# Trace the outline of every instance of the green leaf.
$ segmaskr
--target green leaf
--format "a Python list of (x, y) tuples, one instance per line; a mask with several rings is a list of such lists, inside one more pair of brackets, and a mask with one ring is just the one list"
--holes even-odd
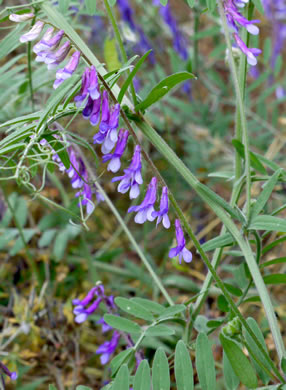
[(224, 350), (223, 355), (223, 370), (225, 382), (227, 389), (228, 390), (236, 390), (240, 382), (239, 378), (237, 376), (233, 370), (233, 369), (225, 352)]
[(154, 319), (153, 315), (141, 305), (129, 299), (118, 297), (115, 300), (116, 305), (122, 310), (136, 317), (143, 319), (147, 321), (153, 321)]
[(156, 314), (161, 314), (165, 309), (165, 307), (156, 302), (152, 301), (143, 298), (139, 298), (135, 297), (137, 298), (132, 298), (131, 301), (132, 301), (139, 304), (145, 308), (146, 310), (150, 310), (152, 312)]
[(115, 4), (116, 4), (117, 0), (108, 0), (109, 3), (112, 8)]
[(214, 0), (206, 0), (208, 9), (209, 9), (209, 11), (213, 13), (216, 8), (216, 1)]
[(155, 86), (148, 95), (147, 98), (143, 100), (144, 101), (135, 106), (135, 111), (144, 110), (159, 100), (164, 96), (173, 88), (177, 85), (182, 82), (196, 77), (192, 74), (188, 72), (179, 72), (167, 77)]
[(168, 4), (168, 0), (160, 0), (160, 3), (164, 6), (166, 6)]
[(19, 224), (22, 228), (24, 227), (27, 221), (28, 214), (28, 210), (27, 206), (26, 201), (23, 197), (19, 197), (16, 204), (15, 210), (15, 215)]
[(54, 238), (57, 232), (57, 229), (49, 229), (45, 231), (38, 242), (38, 246), (39, 248), (43, 248), (49, 246)]
[(113, 358), (110, 364), (112, 371), (112, 375), (114, 375), (117, 371), (123, 364), (123, 363), (127, 363), (133, 358), (135, 354), (134, 349), (130, 348), (128, 348), (128, 349), (121, 352)]
[(252, 220), (249, 227), (248, 226), (248, 230), (264, 230), (269, 231), (286, 232), (286, 223), (285, 219), (284, 219), (277, 217), (266, 215), (258, 215)]
[(172, 318), (176, 315), (186, 310), (186, 306), (182, 304), (177, 304), (179, 305), (176, 305), (169, 307), (163, 311), (160, 315), (158, 319), (160, 320), (168, 318)]
[(93, 390), (91, 388), (83, 385), (80, 385), (76, 387), (76, 390)]
[(48, 134), (44, 134), (42, 138), (46, 139), (55, 151), (59, 157), (61, 161), (64, 165), (66, 169), (69, 169), (71, 164), (70, 163), (69, 156), (67, 151), (64, 147), (61, 142), (56, 139), (53, 135)]
[(246, 387), (251, 388), (257, 388), (257, 379), (255, 371), (249, 361), (240, 348), (237, 343), (221, 334), (220, 335), (220, 340), (224, 350), (235, 373), (240, 380)]
[(63, 229), (65, 230), (60, 231), (56, 237), (53, 248), (53, 255), (54, 255), (56, 260), (59, 261), (63, 258), (68, 243), (69, 235), (67, 229)]
[(143, 360), (140, 364), (136, 372), (134, 382), (133, 389), (136, 390), (150, 390), (151, 386), (151, 379), (150, 368), (147, 360)]
[(164, 351), (163, 348), (159, 347), (156, 351), (152, 367), (152, 382), (153, 390), (170, 390), (170, 377), (168, 360)]
[[(272, 367), (271, 366), (255, 343), (252, 338), (246, 330), (244, 333), (245, 339), (250, 348), (252, 352), (266, 368), (270, 371), (272, 371)], [(267, 353), (268, 353), (266, 344), (264, 338), (263, 334), (257, 323), (254, 318), (247, 318), (247, 323), (256, 336), (261, 345)], [(271, 378), (270, 377), (262, 368), (261, 366), (257, 364), (255, 360), (251, 358), (251, 359), (256, 370), (259, 376), (265, 385), (267, 385)]]
[[(49, 390), (57, 390), (55, 386), (53, 384), (49, 384)], [(78, 389), (77, 388), (77, 390), (78, 390)]]
[(106, 38), (104, 42), (104, 57), (107, 67), (108, 70), (111, 71), (118, 69), (121, 65), (118, 56), (116, 44), (116, 40), (114, 38), (112, 39)]
[(177, 390), (193, 390), (194, 386), (193, 377), (193, 369), (191, 360), (190, 355), (183, 341), (181, 340), (176, 344), (175, 355), (175, 376), (176, 380)]
[(89, 15), (95, 15), (96, 11), (96, 0), (85, 0), (85, 4), (87, 11)]
[(21, 236), (18, 237), (13, 246), (8, 253), (12, 256), (16, 255), (16, 254), (26, 246), (24, 245), (29, 243), (29, 242), (36, 233), (36, 229), (24, 229), (23, 232), (24, 243)]
[(239, 297), (241, 297), (243, 294), (241, 290), (240, 288), (239, 290), (239, 288), (232, 285), (228, 283), (224, 283), (224, 285), (229, 292), (233, 295)]
[[(259, 172), (265, 175), (267, 174), (267, 172), (262, 164), (257, 157), (253, 152), (250, 152), (250, 160), (251, 166)], [(244, 146), (239, 140), (235, 139), (233, 139), (232, 142), (233, 145), (242, 158), (245, 159), (245, 153)]]
[(24, 149), (26, 146), (26, 144), (24, 143), (17, 143), (1, 149), (0, 151), (0, 155), (3, 155), (8, 153), (14, 150), (15, 150), (19, 149), (23, 147)]
[(13, 30), (0, 41), (0, 60), (5, 57), (11, 52), (21, 45), (21, 43), (19, 40), (20, 36), (24, 33), (22, 31), (25, 26), (27, 26), (27, 23), (19, 23)]
[(129, 390), (129, 372), (128, 368), (126, 364), (124, 364), (119, 370), (116, 376), (113, 386), (114, 389), (119, 390)]
[(286, 282), (286, 274), (270, 274), (272, 275), (267, 275), (263, 277), (265, 284), (285, 284)]
[(212, 390), (216, 389), (216, 378), (214, 360), (211, 347), (207, 335), (204, 333), (199, 333), (196, 342), (196, 367), (200, 383), (202, 390)]
[(150, 326), (146, 331), (145, 334), (147, 336), (161, 336), (161, 337), (173, 335), (175, 332), (173, 329), (167, 326), (159, 324), (159, 325)]
[(152, 50), (149, 50), (141, 57), (132, 71), (128, 76), (121, 89), (117, 99), (120, 104), (121, 104), (123, 98), (127, 90), (133, 79), (144, 62), (147, 57), (148, 57)]
[(105, 322), (112, 327), (127, 333), (141, 333), (141, 329), (139, 325), (135, 323), (134, 322), (124, 318), (110, 314), (105, 314), (104, 317)]
[(231, 234), (230, 233), (226, 233), (222, 235), (210, 240), (204, 244), (202, 246), (203, 250), (206, 251), (210, 251), (215, 249), (220, 248), (227, 246), (233, 246), (234, 244), (234, 240)]
[(61, 13), (65, 14), (67, 11), (69, 7), (70, 1), (71, 0), (59, 0), (59, 8)]
[(277, 264), (282, 264), (286, 262), (286, 257), (280, 257), (282, 258), (277, 258), (266, 262), (262, 264), (260, 264), (260, 269), (262, 269), (269, 266)]
[(225, 297), (224, 295), (219, 295), (218, 300), (217, 298), (217, 303), (219, 310), (221, 310), (223, 312), (228, 312), (230, 310), (228, 302)]
[(250, 215), (250, 219), (251, 219), (257, 216), (264, 207), (269, 199), (272, 193), (281, 173), (284, 170), (280, 169), (279, 168), (267, 182), (264, 187), (263, 190), (257, 199), (254, 205), (251, 209)]

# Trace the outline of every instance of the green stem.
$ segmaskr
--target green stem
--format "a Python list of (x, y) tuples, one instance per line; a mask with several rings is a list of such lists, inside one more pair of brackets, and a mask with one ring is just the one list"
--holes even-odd
[(32, 76), (31, 56), (31, 42), (28, 42), (27, 48), (27, 52), (28, 70), (28, 83), (30, 92), (31, 104), (33, 112), (35, 110), (34, 101), (33, 87)]
[[(104, 3), (106, 8), (107, 14), (112, 25), (117, 42), (118, 43), (122, 58), (125, 64), (126, 63), (128, 62), (128, 58), (125, 50), (123, 42), (121, 38), (120, 32), (116, 21), (111, 8), (109, 4), (108, 0), (104, 0)], [(132, 81), (130, 85), (130, 87), (134, 108), (137, 103), (137, 101), (135, 89)], [(128, 72), (130, 75), (130, 70)]]
[[(226, 18), (222, 2), (222, 0), (218, 0), (218, 4), (220, 17), (224, 31), (228, 50), (229, 63), (232, 75), (238, 105), (240, 122), (241, 124), (241, 129), (245, 151), (245, 163), (246, 185), (246, 213), (248, 219), (250, 214), (251, 198), (251, 175), (250, 154), (249, 139), (244, 106), (243, 97), (240, 87), (237, 71), (233, 54), (231, 40)], [(239, 177), (241, 176), (241, 172), (236, 172), (237, 174), (239, 173)], [(240, 138), (242, 136), (239, 133)]]

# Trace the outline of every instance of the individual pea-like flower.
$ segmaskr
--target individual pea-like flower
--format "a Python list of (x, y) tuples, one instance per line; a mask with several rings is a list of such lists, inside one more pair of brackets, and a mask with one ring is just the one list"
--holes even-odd
[[(84, 322), (88, 317), (90, 315), (94, 313), (98, 307), (101, 302), (105, 298), (104, 291), (104, 287), (101, 285), (97, 285), (91, 289), (85, 297), (83, 300), (75, 299), (72, 301), (73, 305), (76, 305), (73, 311), (76, 317), (75, 318), (75, 322), (80, 323)], [(93, 302), (93, 300), (95, 296), (97, 297)]]
[(12, 21), (17, 23), (25, 21), (32, 19), (35, 15), (32, 13), (26, 13), (22, 14), (13, 14), (9, 15), (9, 19)]
[(136, 145), (132, 159), (132, 160), (128, 168), (124, 170), (124, 175), (122, 176), (116, 177), (112, 179), (112, 183), (113, 182), (121, 181), (120, 182), (117, 189), (119, 193), (125, 193), (130, 190), (129, 197), (130, 195), (130, 199), (135, 199), (139, 196), (140, 190), (139, 186), (143, 183), (141, 172), (142, 167), (141, 158), (141, 150), (140, 145)]
[(108, 161), (110, 161), (108, 165), (108, 170), (113, 172), (113, 173), (117, 172), (120, 168), (121, 164), (120, 160), (124, 152), (126, 147), (129, 134), (128, 130), (120, 129), (117, 142), (116, 147), (113, 153), (107, 154), (103, 156), (103, 161), (104, 163)]
[(83, 73), (82, 78), (82, 82), (81, 89), (79, 93), (74, 99), (75, 102), (77, 107), (81, 107), (83, 102), (85, 101), (88, 95), (89, 82), (90, 74), (90, 69), (87, 67), (86, 67)]
[(67, 79), (70, 78), (75, 71), (79, 63), (81, 53), (79, 52), (81, 51), (76, 51), (71, 57), (69, 61), (65, 67), (61, 69), (59, 69), (56, 73), (56, 79), (53, 85), (54, 89), (55, 89)]
[(45, 62), (46, 63), (49, 70), (52, 69), (56, 68), (66, 57), (68, 54), (71, 48), (71, 43), (68, 41), (66, 41), (56, 52), (52, 52), (46, 55)]
[(20, 37), (20, 42), (24, 43), (30, 41), (32, 41), (38, 38), (44, 26), (44, 23), (40, 21), (37, 21), (30, 31)]
[(103, 144), (101, 149), (103, 154), (109, 153), (112, 150), (116, 143), (118, 138), (117, 131), (119, 122), (120, 112), (120, 105), (116, 104), (110, 111), (107, 91), (104, 91), (103, 93), (101, 113), (101, 119), (99, 127), (99, 132), (94, 135), (93, 140), (94, 144)]
[(33, 47), (33, 51), (37, 54), (36, 61), (39, 62), (45, 62), (46, 58), (51, 52), (57, 48), (63, 38), (64, 32), (63, 30), (58, 31), (54, 36), (54, 37), (51, 36), (54, 29), (53, 28), (49, 28), (46, 32), (41, 40)]
[(170, 227), (170, 221), (168, 216), (169, 208), (168, 189), (165, 185), (162, 190), (162, 193), (160, 203), (160, 210), (158, 211), (154, 211), (152, 214), (153, 217), (157, 218), (157, 225), (162, 221), (163, 226), (167, 229)]
[(1, 372), (1, 371), (5, 374), (11, 378), (11, 380), (16, 380), (18, 376), (19, 375), (15, 372), (12, 372), (8, 369), (6, 365), (0, 361), (0, 374)]
[(234, 1), (235, 0), (225, 0), (224, 5), (225, 10), (228, 23), (231, 28), (237, 33), (239, 32), (238, 27), (239, 26), (246, 28), (248, 32), (254, 35), (258, 35), (259, 33), (259, 28), (253, 24), (256, 23), (260, 23), (260, 20), (249, 20), (244, 17), (237, 9), (237, 7)]
[(109, 361), (112, 355), (116, 349), (117, 348), (120, 337), (120, 336), (119, 332), (115, 331), (114, 330), (112, 337), (110, 341), (107, 341), (100, 345), (96, 352), (96, 354), (100, 354), (101, 355), (100, 358), (101, 364), (104, 365)]
[(256, 57), (263, 52), (259, 49), (255, 48), (248, 48), (244, 42), (239, 36), (239, 35), (235, 33), (234, 36), (237, 44), (241, 51), (245, 54), (247, 58), (247, 63), (248, 61), (249, 65), (255, 66), (257, 63), (257, 61)]
[(97, 325), (98, 324), (102, 326), (102, 333), (105, 333), (111, 330), (113, 330), (113, 328), (105, 322), (103, 317), (102, 317), (97, 321)]
[(178, 256), (179, 256), (179, 262), (181, 265), (182, 258), (187, 263), (191, 262), (192, 260), (192, 254), (185, 246), (185, 240), (183, 231), (179, 219), (176, 219), (175, 224), (176, 234), (177, 246), (171, 249), (169, 253), (169, 257), (172, 258)]
[(98, 77), (96, 69), (94, 66), (91, 66), (90, 70), (89, 81), (89, 86), (87, 89), (91, 98), (94, 100), (98, 99), (100, 96), (100, 94), (98, 82)]
[(101, 111), (100, 113), (101, 105), (101, 95), (99, 95), (99, 97), (93, 101), (92, 111), (91, 111), (89, 119), (92, 126), (96, 126), (99, 122)]
[(91, 186), (87, 183), (85, 182), (88, 180), (88, 176), (86, 172), (83, 177), (84, 177), (85, 181), (83, 185), (80, 190), (74, 195), (77, 197), (81, 197), (81, 199), (79, 203), (79, 205), (86, 206), (86, 211), (88, 215), (92, 213), (95, 207), (93, 202), (92, 201), (93, 190), (92, 190)]
[(135, 222), (139, 224), (143, 224), (146, 220), (151, 221), (151, 222), (155, 220), (156, 216), (153, 215), (154, 209), (154, 205), (156, 201), (157, 195), (157, 178), (153, 177), (150, 182), (144, 199), (142, 203), (139, 205), (135, 206), (131, 206), (128, 210), (128, 212), (135, 212), (137, 213), (135, 217)]

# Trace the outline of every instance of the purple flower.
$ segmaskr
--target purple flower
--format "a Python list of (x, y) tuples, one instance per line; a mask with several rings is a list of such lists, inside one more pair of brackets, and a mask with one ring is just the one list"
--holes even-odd
[(104, 163), (108, 161), (111, 161), (108, 165), (108, 170), (113, 172), (113, 173), (117, 172), (120, 168), (121, 164), (120, 160), (124, 152), (126, 147), (129, 134), (128, 130), (120, 129), (118, 137), (118, 139), (115, 150), (113, 153), (107, 154), (103, 156), (103, 161)]
[(168, 216), (169, 206), (168, 193), (168, 189), (165, 185), (165, 187), (163, 187), (162, 192), (160, 203), (160, 210), (158, 211), (154, 211), (151, 215), (155, 218), (157, 218), (157, 225), (162, 221), (163, 226), (167, 229), (170, 227), (170, 221)]
[(181, 265), (182, 258), (187, 263), (191, 262), (192, 260), (192, 254), (185, 246), (185, 240), (183, 231), (179, 220), (177, 219), (176, 218), (175, 224), (176, 234), (177, 246), (171, 249), (169, 253), (169, 257), (172, 258), (178, 256), (179, 256), (179, 262)]
[(32, 13), (25, 13), (23, 14), (13, 14), (9, 15), (9, 19), (14, 22), (18, 23), (21, 22), (26, 21), (33, 18), (35, 15)]
[[(101, 285), (97, 285), (99, 286), (96, 286), (91, 289), (83, 300), (75, 299), (72, 301), (73, 305), (77, 305), (76, 306), (73, 311), (76, 317), (75, 318), (75, 322), (80, 323), (84, 322), (88, 317), (90, 315), (94, 313), (98, 307), (99, 305), (105, 297), (104, 292), (104, 287)], [(93, 303), (94, 296), (97, 296), (96, 300)]]
[(44, 26), (44, 23), (40, 21), (39, 21), (35, 23), (35, 24), (31, 29), (30, 31), (20, 37), (20, 42), (24, 43), (30, 41), (37, 39), (41, 32)]
[(33, 51), (37, 54), (36, 61), (39, 62), (45, 62), (47, 57), (51, 52), (57, 48), (63, 38), (64, 32), (63, 30), (58, 31), (54, 36), (55, 37), (51, 37), (53, 30), (53, 28), (49, 28), (42, 39), (34, 46)]
[(101, 100), (101, 95), (99, 95), (99, 97), (93, 101), (92, 111), (91, 112), (90, 117), (90, 121), (91, 125), (96, 126), (98, 123), (100, 118)]
[[(89, 184), (84, 182), (83, 187), (74, 195), (77, 197), (82, 197), (82, 198), (79, 203), (79, 207), (81, 205), (86, 206), (86, 211), (88, 215), (92, 213), (95, 207), (93, 202), (92, 201), (93, 190), (92, 189)], [(85, 180), (88, 180), (87, 174), (85, 174), (84, 177)]]
[(261, 50), (255, 48), (249, 49), (243, 41), (239, 36), (239, 35), (235, 33), (234, 36), (238, 46), (242, 52), (246, 55), (248, 64), (254, 66), (257, 64), (257, 60), (256, 58), (260, 53), (261, 55)]
[(86, 67), (84, 72), (82, 76), (82, 84), (80, 92), (74, 99), (75, 102), (77, 107), (81, 107), (82, 104), (85, 100), (88, 94), (89, 83), (90, 71), (88, 67)]
[(55, 68), (65, 59), (69, 52), (71, 47), (71, 45), (69, 41), (66, 41), (55, 53), (53, 52), (52, 52), (46, 55), (45, 61), (46, 65), (47, 63), (48, 69), (53, 69)]
[(67, 79), (70, 78), (76, 69), (79, 63), (80, 55), (81, 55), (80, 51), (76, 51), (71, 57), (69, 61), (65, 67), (61, 69), (59, 69), (56, 73), (56, 79), (53, 86), (54, 88), (55, 89)]
[(0, 373), (1, 371), (11, 378), (11, 380), (16, 380), (18, 376), (16, 372), (12, 372), (8, 369), (6, 365), (4, 365), (0, 360)]
[(139, 186), (143, 183), (141, 172), (142, 167), (141, 160), (141, 149), (139, 145), (136, 145), (131, 163), (129, 168), (125, 169), (123, 176), (116, 177), (112, 179), (112, 182), (120, 181), (118, 188), (118, 192), (123, 193), (130, 191), (129, 195), (131, 200), (137, 198), (140, 192)]
[(135, 206), (131, 206), (128, 210), (128, 212), (136, 212), (135, 221), (136, 223), (143, 224), (146, 220), (150, 221), (154, 221), (156, 217), (156, 216), (153, 215), (154, 209), (154, 205), (156, 201), (157, 193), (157, 178), (153, 177), (150, 182), (144, 199), (142, 203), (139, 205)]
[(101, 359), (101, 364), (104, 365), (109, 361), (112, 355), (116, 349), (117, 348), (120, 337), (120, 334), (116, 331), (114, 331), (112, 337), (110, 341), (107, 341), (100, 345), (96, 352), (96, 354), (101, 354), (100, 361)]
[(91, 66), (90, 71), (89, 84), (88, 91), (90, 95), (90, 97), (94, 100), (98, 99), (100, 96), (99, 88), (98, 83), (98, 77), (96, 69), (94, 66)]
[(236, 33), (239, 33), (237, 24), (238, 25), (239, 25), (246, 28), (248, 32), (254, 35), (258, 35), (259, 33), (259, 28), (253, 24), (256, 23), (260, 23), (260, 20), (252, 20), (250, 21), (243, 16), (237, 9), (237, 7), (234, 1), (235, 0), (225, 0), (224, 5), (225, 10), (227, 19), (230, 27), (233, 28)]
[(107, 91), (104, 91), (102, 101), (102, 112), (101, 121), (99, 127), (99, 132), (93, 136), (93, 140), (94, 144), (103, 144), (101, 149), (103, 154), (109, 153), (113, 148), (118, 139), (117, 130), (119, 122), (120, 110), (120, 105), (116, 104), (110, 111)]

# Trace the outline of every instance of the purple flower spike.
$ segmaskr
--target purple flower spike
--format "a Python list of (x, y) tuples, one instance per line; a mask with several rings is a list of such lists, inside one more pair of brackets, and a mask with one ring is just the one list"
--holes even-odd
[(40, 41), (34, 46), (33, 51), (37, 54), (36, 61), (39, 62), (46, 62), (46, 58), (51, 52), (57, 48), (61, 41), (64, 34), (64, 30), (61, 30), (53, 37), (49, 39), (47, 37), (48, 34), (50, 29), (48, 29), (47, 32), (41, 41)]
[(96, 126), (98, 123), (100, 118), (101, 100), (101, 95), (99, 95), (99, 98), (93, 101), (93, 105), (91, 114), (90, 115), (90, 122), (92, 126)]
[(165, 187), (163, 187), (162, 192), (160, 203), (160, 210), (158, 211), (154, 211), (152, 214), (153, 217), (157, 218), (157, 225), (162, 221), (163, 226), (167, 229), (169, 229), (170, 225), (170, 221), (168, 216), (169, 206), (168, 193), (168, 189), (165, 185)]
[(155, 220), (156, 216), (153, 216), (154, 209), (154, 205), (156, 201), (157, 193), (157, 178), (153, 177), (148, 187), (145, 197), (143, 201), (140, 205), (136, 206), (133, 206), (128, 209), (128, 212), (133, 212), (133, 211), (137, 213), (135, 217), (135, 222), (139, 224), (143, 224), (146, 220), (151, 221), (151, 222)]
[(81, 107), (82, 104), (85, 100), (88, 94), (89, 79), (90, 75), (90, 71), (88, 67), (86, 67), (84, 72), (82, 76), (82, 84), (80, 92), (74, 99), (75, 102), (77, 107)]
[(104, 163), (108, 161), (111, 161), (108, 165), (108, 171), (112, 171), (113, 173), (117, 172), (120, 168), (121, 164), (120, 160), (124, 152), (126, 147), (129, 134), (128, 130), (120, 129), (118, 139), (115, 150), (113, 153), (107, 154), (103, 156), (103, 161)]
[(90, 315), (94, 313), (98, 307), (102, 300), (101, 296), (100, 298), (99, 296), (87, 309), (83, 308), (85, 307), (80, 305), (75, 307), (73, 311), (74, 314), (76, 315), (75, 320), (76, 323), (83, 323), (88, 317)]
[(235, 33), (234, 36), (238, 46), (242, 52), (246, 55), (248, 64), (253, 66), (257, 65), (257, 61), (256, 57), (263, 52), (259, 49), (255, 48), (249, 49), (244, 42), (239, 36), (239, 35)]
[(109, 153), (114, 147), (118, 139), (117, 131), (119, 123), (120, 111), (120, 104), (116, 104), (113, 108), (110, 114), (109, 124), (109, 128), (107, 132), (106, 133), (105, 139), (101, 149), (102, 153), (105, 154)]
[(177, 219), (176, 218), (175, 224), (176, 234), (177, 246), (171, 249), (169, 253), (169, 257), (172, 258), (178, 256), (179, 256), (179, 262), (181, 265), (182, 258), (186, 263), (190, 263), (192, 260), (192, 254), (185, 246), (185, 240), (183, 231), (179, 220)]
[(69, 41), (67, 41), (55, 52), (57, 53), (50, 53), (46, 56), (45, 61), (45, 62), (47, 65), (49, 70), (55, 68), (65, 59), (69, 52), (71, 47), (71, 45)]
[(114, 352), (116, 349), (120, 338), (120, 334), (116, 331), (114, 331), (112, 338), (110, 341), (107, 341), (100, 345), (96, 352), (96, 354), (101, 354), (100, 361), (101, 359), (101, 364), (104, 365), (110, 360), (111, 356)]
[(40, 21), (37, 21), (30, 31), (20, 37), (20, 42), (24, 43), (30, 41), (37, 39), (41, 32), (44, 26), (44, 23)]
[(130, 189), (130, 199), (136, 199), (140, 192), (139, 186), (143, 183), (141, 172), (142, 167), (141, 160), (141, 149), (139, 145), (136, 145), (131, 163), (129, 168), (125, 169), (123, 176), (116, 177), (112, 179), (112, 182), (120, 181), (118, 188), (118, 192), (123, 193), (127, 193)]
[(72, 302), (73, 305), (77, 305), (84, 306), (88, 305), (91, 301), (96, 293), (97, 289), (98, 289), (97, 286), (96, 286), (91, 289), (83, 300), (75, 299)]
[(9, 15), (10, 22), (11, 21), (18, 23), (21, 22), (26, 21), (33, 18), (35, 15), (32, 13), (27, 13), (23, 14), (13, 14)]
[(100, 95), (98, 84), (98, 78), (96, 68), (93, 66), (91, 66), (90, 71), (90, 76), (88, 92), (89, 92), (90, 96), (93, 100), (97, 99), (101, 96)]
[(69, 61), (65, 67), (63, 69), (59, 69), (56, 73), (56, 79), (53, 86), (55, 90), (62, 82), (63, 82), (67, 79), (70, 78), (78, 66), (81, 53), (78, 51), (76, 51), (71, 57)]

